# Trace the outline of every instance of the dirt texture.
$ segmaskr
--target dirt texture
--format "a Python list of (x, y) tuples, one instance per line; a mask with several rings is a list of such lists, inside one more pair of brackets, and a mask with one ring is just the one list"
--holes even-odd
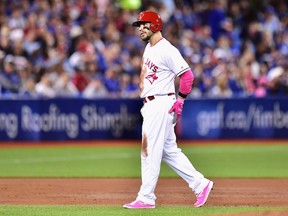
[[(111, 178), (18, 178), (0, 178), (0, 205), (7, 205), (17, 204), (50, 205), (117, 205), (122, 206), (123, 204), (134, 200), (141, 184), (141, 180), (137, 178), (133, 179), (119, 178), (121, 179)], [(212, 179), (215, 185), (205, 206), (288, 206), (288, 179)], [(195, 195), (191, 191), (183, 180), (178, 178), (160, 178), (156, 189), (157, 201), (157, 206), (192, 206), (196, 199)], [(233, 214), (233, 216), (242, 215), (250, 215), (248, 216), (261, 215), (271, 216), (278, 215), (288, 215), (288, 211), (269, 212), (250, 214)]]

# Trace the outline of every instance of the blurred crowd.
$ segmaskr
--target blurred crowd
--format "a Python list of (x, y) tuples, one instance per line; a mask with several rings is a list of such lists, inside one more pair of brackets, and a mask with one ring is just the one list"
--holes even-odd
[(131, 26), (132, 22), (136, 20), (139, 12), (143, 10), (155, 10), (160, 14), (163, 21), (163, 36), (177, 47), (192, 68), (195, 78), (192, 91), (188, 98), (208, 98), (257, 97), (288, 96), (288, 3), (284, 0), (256, 0), (252, 1), (246, 0), (237, 1), (233, 0), (155, 0), (151, 1), (123, 0), (4, 0), (0, 2), (0, 97), (43, 97), (47, 98), (64, 97), (105, 98), (139, 98), (139, 77), (142, 54), (146, 43), (140, 40), (138, 36), (138, 29)]

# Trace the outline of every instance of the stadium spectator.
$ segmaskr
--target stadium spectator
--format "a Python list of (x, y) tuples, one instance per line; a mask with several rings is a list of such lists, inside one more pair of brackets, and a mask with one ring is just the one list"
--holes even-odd
[(76, 67), (75, 70), (75, 72), (72, 77), (72, 82), (79, 92), (81, 94), (83, 92), (90, 82), (90, 80), (85, 70), (85, 68), (80, 67)]
[(3, 63), (3, 67), (0, 74), (0, 84), (1, 92), (3, 95), (7, 95), (17, 93), (19, 93), (19, 90), (21, 86), (21, 80), (19, 75), (16, 70), (16, 68), (14, 62), (14, 58), (12, 55), (8, 55), (4, 58)]
[(103, 79), (100, 77), (96, 77), (98, 76), (94, 77), (88, 85), (84, 90), (82, 94), (83, 97), (86, 98), (109, 98), (109, 93), (104, 84), (103, 83)]
[(121, 88), (120, 84), (120, 80), (121, 68), (119, 65), (115, 64), (114, 64), (107, 68), (106, 72), (105, 70), (104, 79), (104, 84), (106, 88), (109, 92), (110, 93), (110, 97), (115, 98), (119, 97), (120, 95)]
[(79, 95), (79, 91), (76, 84), (75, 86), (72, 80), (72, 76), (64, 71), (63, 72), (62, 64), (59, 64), (59, 63), (54, 66), (54, 71), (52, 72), (50, 72), (50, 76), (54, 77), (53, 78), (53, 88), (56, 92), (56, 96), (59, 97), (76, 97)]
[(140, 93), (139, 84), (139, 75), (133, 74), (135, 75), (131, 75), (127, 73), (122, 73), (120, 77), (120, 96), (123, 98), (138, 98)]
[(51, 77), (50, 77), (48, 73), (44, 73), (40, 80), (35, 86), (35, 90), (37, 95), (41, 97), (48, 98), (52, 98), (56, 97), (57, 93), (55, 89), (53, 87), (53, 81)]

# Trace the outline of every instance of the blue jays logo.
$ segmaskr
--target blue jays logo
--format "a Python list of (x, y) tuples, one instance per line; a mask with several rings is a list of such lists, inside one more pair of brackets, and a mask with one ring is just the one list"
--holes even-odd
[[(145, 77), (148, 81), (149, 79), (149, 81), (152, 85), (154, 81), (158, 79), (157, 74), (156, 76), (157, 69), (158, 71), (158, 66), (152, 62), (148, 57), (145, 62), (143, 58), (144, 66), (145, 64), (147, 68), (148, 68), (153, 72), (155, 73), (150, 74)], [(145, 69), (145, 75), (146, 73), (146, 67)]]
[(153, 74), (151, 74), (145, 77), (152, 85), (154, 81), (158, 79), (158, 78), (155, 73)]

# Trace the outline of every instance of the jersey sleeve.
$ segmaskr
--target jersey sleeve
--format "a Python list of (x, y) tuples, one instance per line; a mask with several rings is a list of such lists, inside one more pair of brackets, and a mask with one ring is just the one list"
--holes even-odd
[(177, 48), (171, 45), (165, 54), (166, 56), (166, 62), (167, 66), (171, 69), (176, 76), (180, 76), (183, 73), (190, 69), (190, 67), (181, 54)]

